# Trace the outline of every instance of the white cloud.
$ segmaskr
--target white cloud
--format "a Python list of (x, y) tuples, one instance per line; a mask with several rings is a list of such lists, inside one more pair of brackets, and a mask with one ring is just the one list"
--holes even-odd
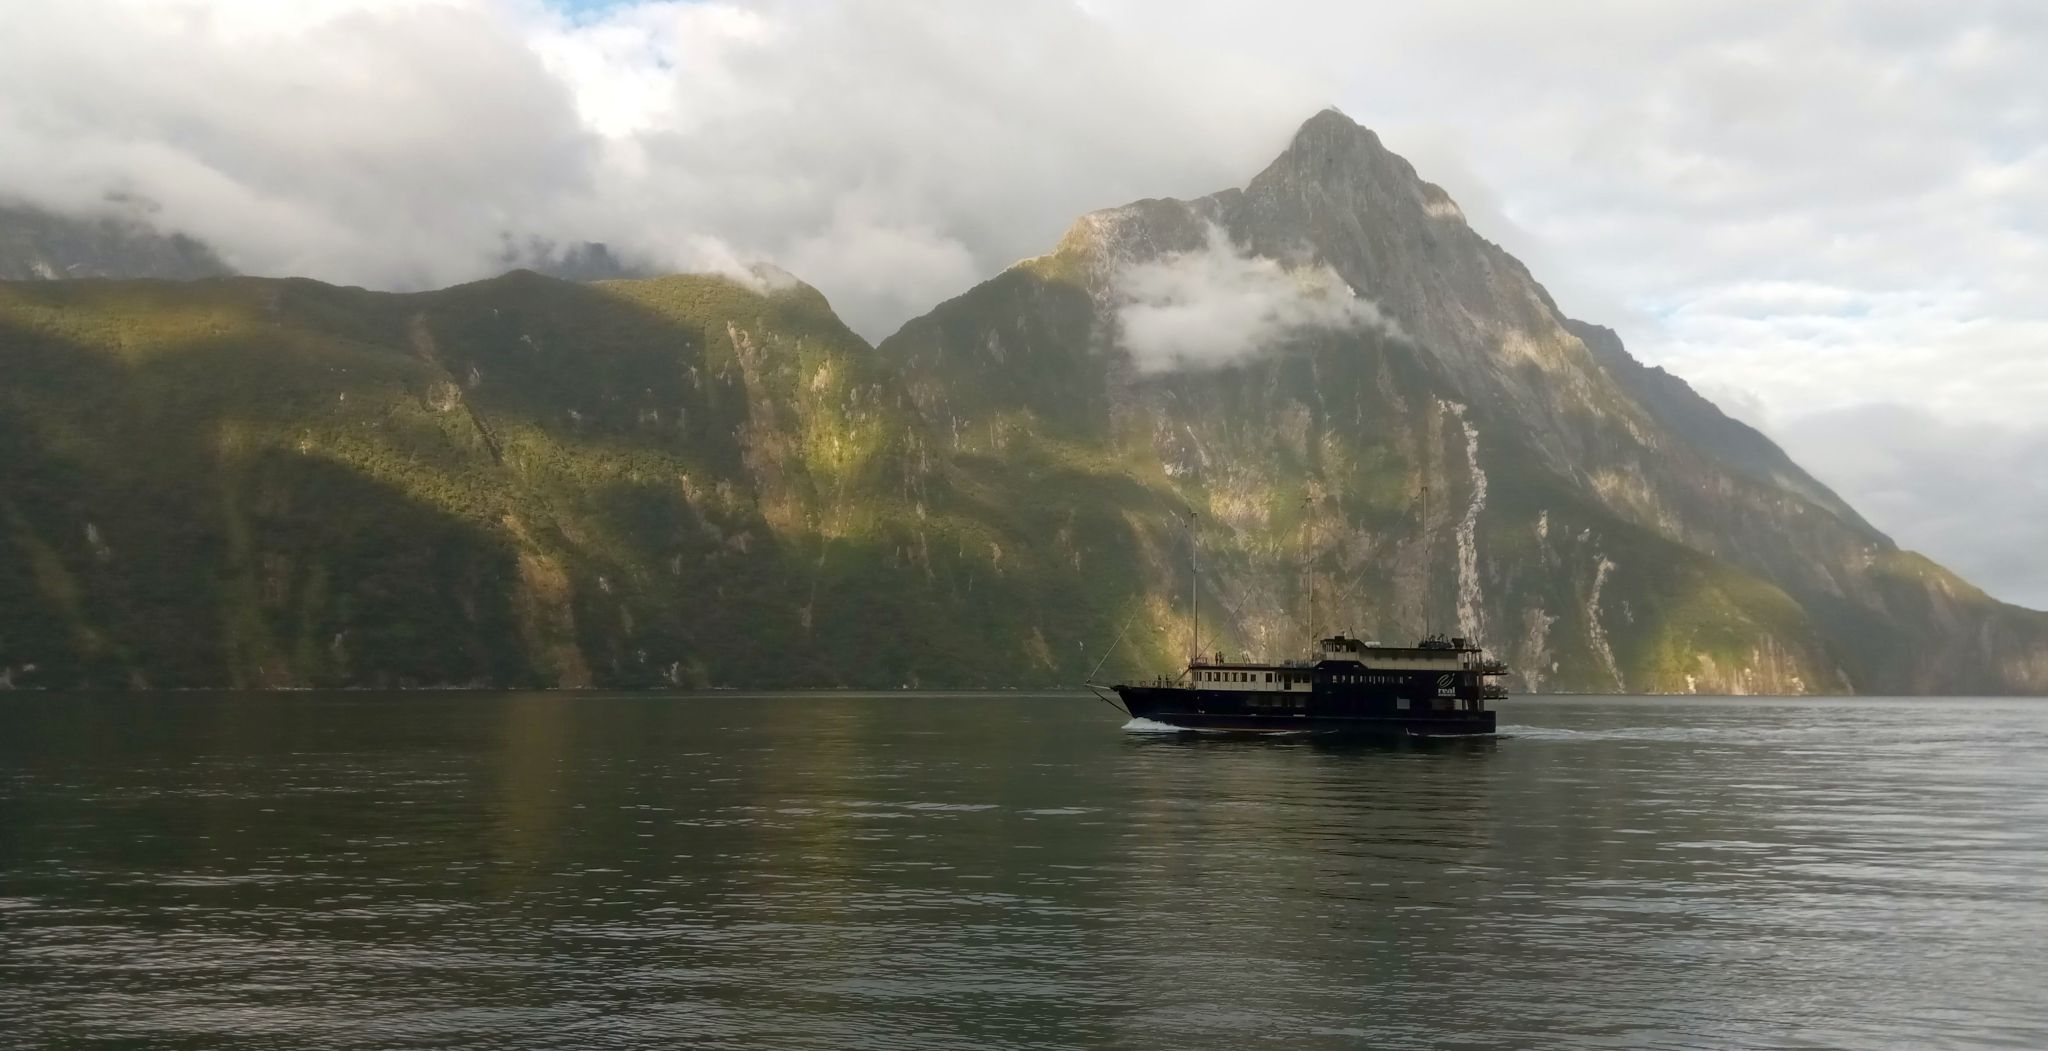
[(498, 270), (507, 242), (603, 240), (626, 258), (671, 268), (733, 270), (734, 260), (769, 259), (820, 285), (855, 327), (874, 338), (1012, 261), (1044, 251), (1077, 215), (1146, 195), (1203, 193), (1240, 181), (1279, 150), (1294, 126), (1328, 97), (1307, 75), (1243, 69), (1230, 56), (1195, 42), (1172, 46), (1114, 29), (1062, 0), (933, 5), (899, 0), (763, 0), (753, 3), (642, 2), (573, 18), (529, 0), (322, 0), (302, 7), (241, 0), (73, 0), (14, 11), (0, 43), (0, 193), (63, 209), (94, 208), (111, 192), (155, 200), (164, 220), (216, 245), (238, 269), (399, 288), (445, 284)]
[(78, 0), (15, 11), (0, 42), (0, 188), (36, 203), (84, 208), (111, 193), (132, 194), (160, 204), (162, 219), (215, 244), (240, 268), (402, 288), (467, 279), (490, 270), (507, 234), (557, 235), (562, 204), (593, 186), (592, 141), (560, 86), (526, 45), (523, 27), (511, 14), (483, 4), (326, 4), (326, 10), (290, 17), (253, 4), (147, 4)]
[(1142, 372), (1223, 367), (1272, 350), (1289, 339), (1307, 332), (1373, 330), (1399, 337), (1401, 332), (1370, 300), (1359, 297), (1329, 265), (1311, 262), (1288, 266), (1275, 259), (1248, 254), (1233, 244), (1227, 232), (1211, 223), (1203, 247), (1121, 266), (1112, 278), (1120, 343)]

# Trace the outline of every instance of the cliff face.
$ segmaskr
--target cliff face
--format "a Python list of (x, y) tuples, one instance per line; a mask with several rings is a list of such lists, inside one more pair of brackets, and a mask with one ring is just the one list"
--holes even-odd
[(664, 685), (983, 685), (1071, 683), (1086, 671), (1118, 604), (1145, 591), (1142, 537), (1169, 531), (1150, 501), (1136, 532), (1123, 530), (1126, 485), (1091, 476), (1067, 491), (1061, 467), (1026, 457), (943, 456), (890, 369), (810, 289), (769, 273), (752, 282), (698, 276), (580, 286), (523, 272), (441, 292), (395, 296), (301, 281), (47, 282), (0, 286), (0, 465), (0, 682), (17, 686)]
[[(1759, 434), (1725, 417), (1675, 378), (1635, 363), (1610, 332), (1564, 318), (1523, 266), (1469, 230), (1452, 201), (1341, 114), (1327, 112), (1247, 186), (1192, 201), (1146, 201), (1084, 217), (1050, 254), (1019, 264), (869, 347), (842, 325), (819, 294), (779, 273), (572, 284), (525, 272), (437, 292), (397, 296), (294, 280), (0, 283), (0, 685), (1046, 685), (1078, 682), (1121, 635), (1104, 675), (1166, 671), (1187, 649), (1190, 540), (1199, 547), (1203, 648), (1288, 655), (1319, 629), (1401, 640), (1430, 628), (1478, 637), (1517, 667), (1520, 690), (1759, 692), (2048, 692), (2048, 616), (2004, 606), (1887, 540)], [(1169, 354), (1199, 344), (1211, 358), (1177, 363)]]

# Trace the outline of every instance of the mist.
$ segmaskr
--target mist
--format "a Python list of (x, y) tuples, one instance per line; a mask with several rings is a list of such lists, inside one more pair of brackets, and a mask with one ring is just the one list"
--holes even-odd
[(1225, 367), (1265, 353), (1289, 338), (1305, 332), (1374, 330), (1398, 338), (1406, 338), (1374, 302), (1360, 297), (1327, 263), (1307, 262), (1289, 265), (1272, 258), (1250, 254), (1233, 243), (1225, 230), (1211, 222), (1203, 247), (1122, 266), (1113, 278), (1119, 345), (1129, 353), (1140, 372)]

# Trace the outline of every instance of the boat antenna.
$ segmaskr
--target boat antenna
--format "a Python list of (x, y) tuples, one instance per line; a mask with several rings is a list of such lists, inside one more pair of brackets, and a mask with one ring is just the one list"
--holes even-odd
[(1301, 505), (1310, 512), (1305, 518), (1305, 525), (1308, 529), (1310, 542), (1304, 545), (1304, 553), (1306, 557), (1307, 587), (1307, 610), (1306, 619), (1309, 638), (1312, 646), (1318, 633), (1315, 622), (1315, 586), (1313, 548), (1312, 544), (1314, 533), (1312, 526), (1313, 496), (1305, 495)]
[(1190, 605), (1191, 639), (1190, 664), (1199, 659), (1200, 650), (1199, 639), (1198, 596), (1198, 570), (1196, 558), (1196, 542), (1194, 526), (1196, 513), (1190, 508), (1186, 514), (1185, 523), (1188, 537), (1190, 564)]

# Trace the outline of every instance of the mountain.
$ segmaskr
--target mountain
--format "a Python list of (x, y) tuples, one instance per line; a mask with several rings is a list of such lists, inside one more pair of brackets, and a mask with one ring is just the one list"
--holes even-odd
[(82, 217), (69, 216), (27, 206), (0, 202), (0, 280), (28, 280), (85, 277), (149, 277), (181, 280), (224, 275), (230, 271), (209, 248), (184, 234), (159, 232), (135, 209)]
[[(2048, 688), (2048, 616), (1998, 603), (1921, 557), (1901, 550), (1756, 431), (1726, 417), (1677, 378), (1634, 362), (1611, 332), (1567, 318), (1522, 264), (1471, 230), (1453, 201), (1367, 131), (1332, 109), (1306, 122), (1284, 153), (1245, 186), (1192, 201), (1149, 200), (1083, 217), (1051, 254), (1024, 263), (911, 323), (879, 348), (910, 377), (921, 412), (969, 436), (997, 430), (1007, 443), (1082, 443), (1196, 510), (1211, 591), (1228, 604), (1206, 632), (1233, 647), (1273, 653), (1300, 636), (1313, 593), (1325, 596), (1314, 623), (1397, 639), (1434, 625), (1479, 638), (1508, 657), (1525, 689), (1751, 692), (2039, 692)], [(1145, 373), (1120, 351), (1120, 283), (1136, 269), (1200, 255), (1217, 230), (1248, 254), (1325, 265), (1392, 322), (1389, 332), (1311, 334), (1225, 370)]]
[[(69, 215), (27, 205), (0, 202), (0, 280), (51, 280), (75, 278), (154, 278), (178, 280), (231, 276), (234, 272), (209, 245), (182, 233), (160, 231), (150, 220), (149, 209), (138, 202), (114, 202), (112, 211), (87, 215)], [(521, 268), (574, 282), (655, 276), (654, 270), (625, 261), (601, 242), (562, 243), (535, 237), (520, 239), (507, 237), (498, 260), (505, 270)]]
[(539, 238), (529, 238), (521, 245), (508, 243), (499, 261), (506, 270), (525, 269), (548, 276), (573, 281), (594, 281), (657, 276), (657, 270), (625, 262), (605, 244), (600, 242), (582, 242), (565, 245)]
[[(1142, 589), (1135, 573), (1038, 531), (1050, 511), (1012, 505), (1030, 466), (942, 462), (893, 375), (813, 290), (768, 271), (748, 282), (699, 275), (583, 286), (522, 272), (414, 296), (248, 277), (194, 282), (43, 282), (0, 285), (0, 464), (0, 681), (28, 685), (981, 685), (1074, 680), (1085, 653), (1052, 653), (1048, 639), (1099, 646), (1107, 612), (1077, 604), (1091, 591), (1119, 600)], [(1077, 529), (1110, 513), (1083, 507), (1057, 513)]]
[[(0, 682), (15, 685), (750, 685), (975, 686), (1074, 683), (1108, 656), (1107, 675), (1167, 671), (1187, 649), (1192, 538), (1204, 648), (1292, 653), (1312, 629), (1346, 628), (1393, 641), (1432, 628), (1476, 636), (1508, 657), (1523, 689), (1785, 692), (2041, 692), (2048, 689), (2048, 616), (2003, 605), (1887, 539), (1758, 433), (1726, 417), (1679, 380), (1633, 361), (1612, 333), (1565, 317), (1522, 265), (1469, 229), (1448, 196), (1334, 110), (1304, 124), (1285, 153), (1244, 187), (1189, 201), (1149, 200), (1083, 217), (1049, 254), (1020, 263), (870, 346), (840, 323), (819, 293), (778, 271), (571, 283), (528, 272), (406, 296), (266, 279), (0, 283)], [(1165, 307), (1196, 340), (1251, 319), (1227, 357), (1175, 366), (1142, 348), (1133, 288), (1193, 290)], [(1204, 314), (1214, 294), (1257, 309)]]

